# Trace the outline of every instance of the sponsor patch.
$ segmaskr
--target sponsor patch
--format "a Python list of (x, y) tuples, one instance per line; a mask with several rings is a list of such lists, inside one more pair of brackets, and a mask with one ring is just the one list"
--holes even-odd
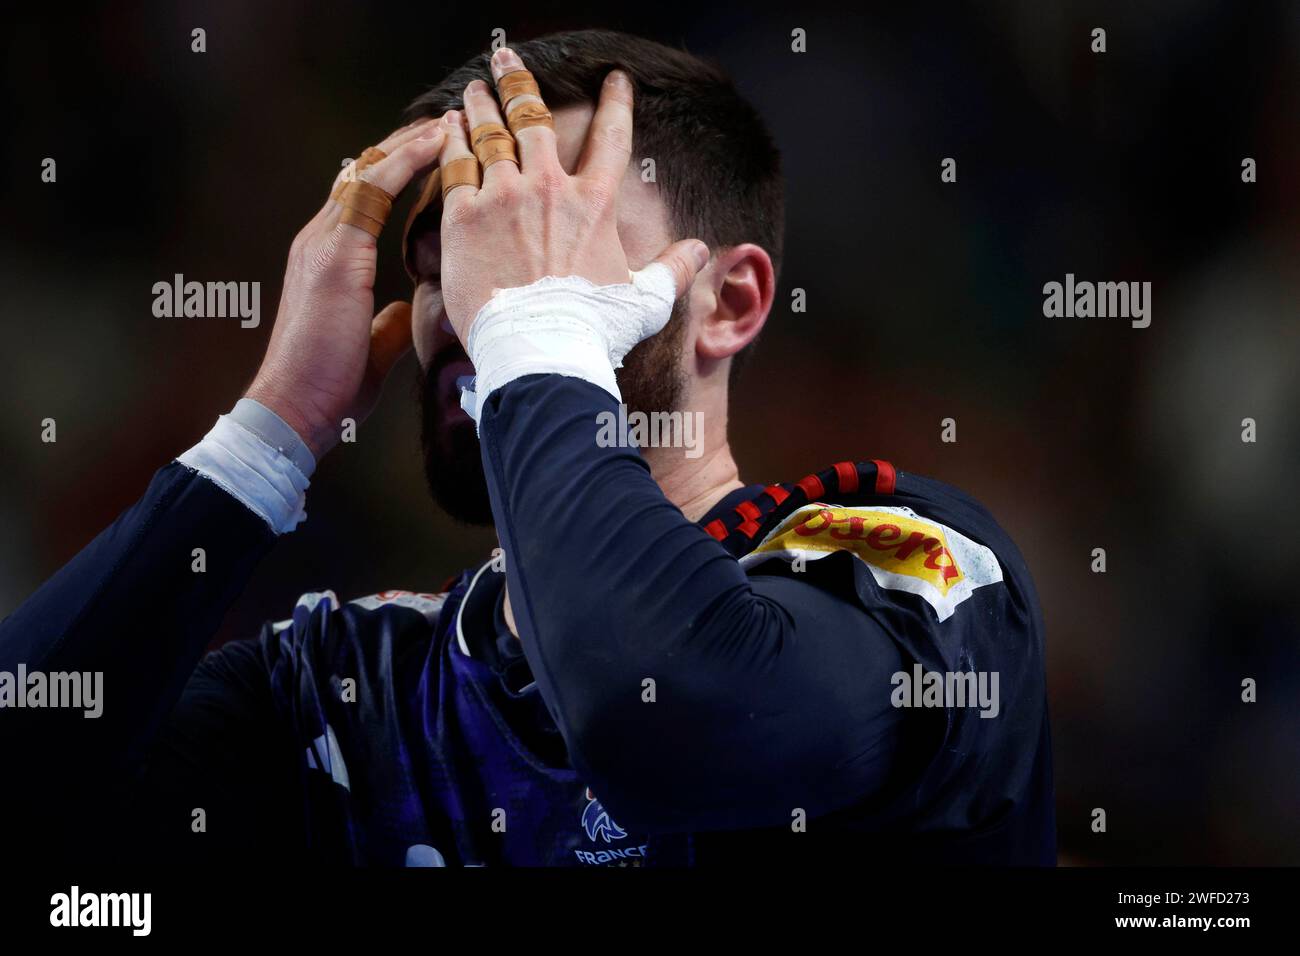
[(992, 551), (954, 530), (902, 506), (875, 506), (866, 510), (816, 503), (799, 508), (739, 562), (744, 568), (770, 558), (816, 560), (838, 551), (848, 551), (867, 565), (879, 587), (906, 591), (922, 597), (933, 607), (940, 621), (946, 620), (976, 588), (1003, 580), (1002, 571)]

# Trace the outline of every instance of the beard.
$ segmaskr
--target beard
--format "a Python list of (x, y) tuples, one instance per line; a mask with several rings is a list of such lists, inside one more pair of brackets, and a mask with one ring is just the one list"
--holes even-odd
[[(421, 410), (421, 441), (426, 482), (436, 504), (457, 521), (473, 526), (490, 527), (494, 523), (475, 425), (459, 411), (458, 395), (448, 395), (444, 370), (453, 363), (466, 361), (462, 348), (449, 348), (433, 358), (428, 369), (422, 372), (419, 383)], [(677, 411), (687, 382), (681, 367), (681, 349), (685, 331), (685, 298), (679, 298), (674, 304), (668, 323), (660, 332), (636, 345), (625, 357), (622, 367), (616, 371), (616, 379), (628, 412)]]

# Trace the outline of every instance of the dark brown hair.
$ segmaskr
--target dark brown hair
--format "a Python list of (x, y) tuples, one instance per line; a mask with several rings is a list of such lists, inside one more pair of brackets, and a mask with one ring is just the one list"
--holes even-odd
[[(597, 101), (601, 85), (609, 70), (620, 67), (631, 76), (635, 91), (633, 156), (654, 158), (656, 179), (677, 239), (696, 236), (715, 249), (752, 241), (766, 250), (779, 273), (782, 249), (784, 205), (779, 153), (763, 121), (719, 66), (687, 52), (631, 35), (601, 29), (559, 33), (512, 44), (536, 79), (544, 100), (552, 109)], [(475, 78), (491, 82), (489, 55), (485, 51), (458, 68), (407, 107), (408, 121), (461, 108), (464, 87)]]

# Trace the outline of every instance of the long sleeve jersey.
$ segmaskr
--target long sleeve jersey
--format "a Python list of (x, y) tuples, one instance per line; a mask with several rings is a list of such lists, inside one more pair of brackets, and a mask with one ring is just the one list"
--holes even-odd
[[(245, 469), (209, 468), (193, 453), (161, 469), (143, 496), (0, 625), (0, 757), (6, 770), (5, 803), (25, 820), (29, 852), (78, 858), (131, 847), (134, 854), (195, 863), (304, 858), (356, 865), (743, 865), (852, 859), (912, 862), (1053, 863), (1055, 836), (1041, 613), (1023, 558), (985, 510), (961, 492), (878, 461), (839, 464), (796, 481), (738, 488), (693, 523), (662, 495), (638, 449), (593, 441), (596, 423), (617, 401), (593, 384), (557, 375), (532, 375), (495, 390), (479, 416), (484, 466), (504, 556), (461, 573), (445, 592), (390, 591), (343, 603), (328, 589), (301, 597), (289, 618), (203, 656), (219, 621), (281, 529), (251, 509), (233, 483), (258, 480)], [(33, 680), (102, 673), (100, 716), (33, 699)], [(508, 587), (518, 638), (506, 628), (501, 603)], [(3, 674), (25, 706), (5, 703)], [(204, 548), (205, 570), (194, 571), (194, 548)]]

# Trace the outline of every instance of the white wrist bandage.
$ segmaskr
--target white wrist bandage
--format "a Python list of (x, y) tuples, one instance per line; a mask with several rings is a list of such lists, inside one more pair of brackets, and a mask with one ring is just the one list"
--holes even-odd
[(198, 443), (175, 460), (214, 482), (264, 520), (275, 534), (290, 532), (306, 517), (304, 507), (305, 493), (310, 483), (307, 477), (292, 460), (228, 415), (221, 415), (213, 429)]
[(614, 371), (634, 345), (660, 331), (668, 322), (676, 296), (676, 285), (670, 269), (657, 262), (632, 275), (628, 284), (597, 286), (579, 276), (546, 276), (526, 286), (500, 290), (479, 310), (465, 346), (476, 373), (473, 385), (462, 392), (461, 405), (476, 422), (489, 394), (511, 381), (530, 374), (555, 373), (577, 378), (596, 384), (621, 402)]

